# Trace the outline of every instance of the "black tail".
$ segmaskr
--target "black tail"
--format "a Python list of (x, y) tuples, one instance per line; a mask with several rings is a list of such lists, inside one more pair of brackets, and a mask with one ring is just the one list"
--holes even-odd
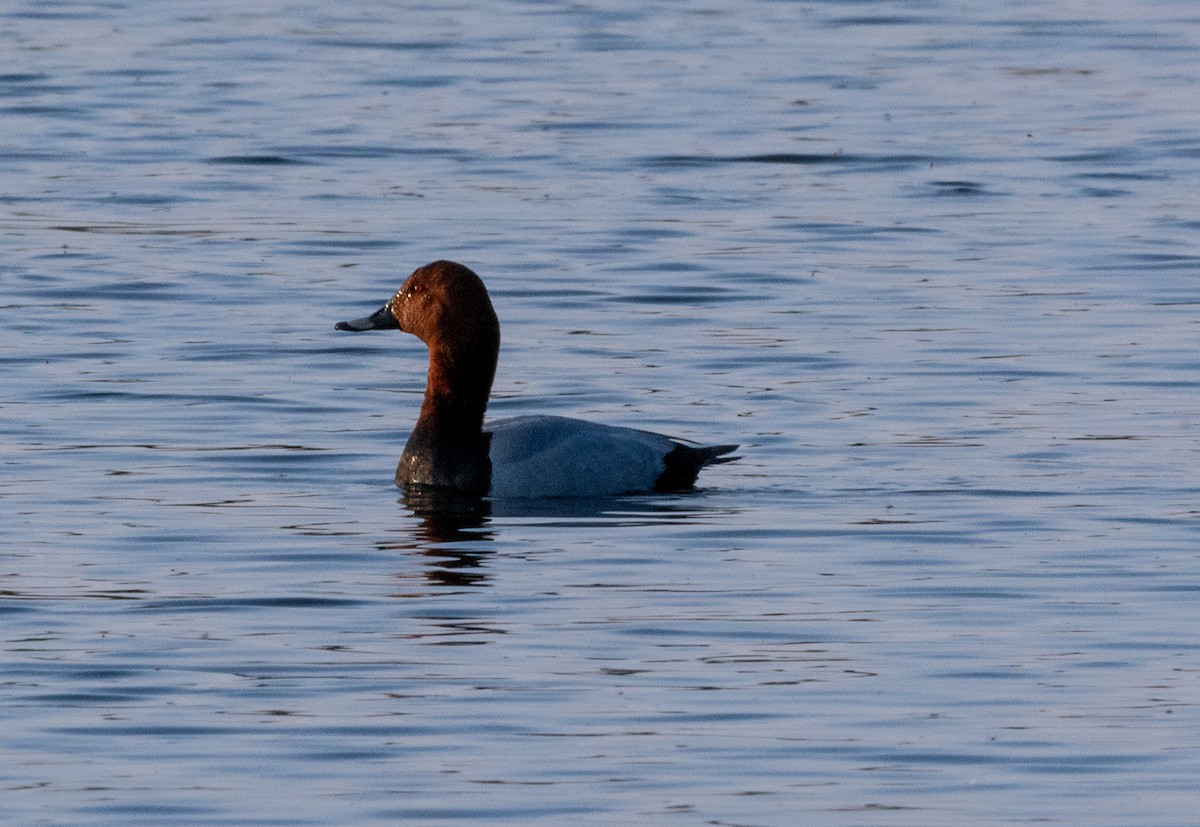
[(656, 481), (654, 489), (657, 492), (673, 492), (686, 491), (693, 488), (700, 470), (707, 466), (733, 461), (740, 457), (734, 456), (725, 456), (738, 449), (739, 445), (700, 446), (691, 446), (675, 442), (675, 448), (664, 456), (664, 469)]

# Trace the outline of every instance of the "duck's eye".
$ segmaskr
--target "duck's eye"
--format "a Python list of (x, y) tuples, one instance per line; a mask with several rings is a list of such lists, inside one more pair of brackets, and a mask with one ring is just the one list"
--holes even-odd
[(417, 284), (410, 287), (409, 292), (410, 295), (421, 294), (424, 290), (424, 286), (421, 284)]

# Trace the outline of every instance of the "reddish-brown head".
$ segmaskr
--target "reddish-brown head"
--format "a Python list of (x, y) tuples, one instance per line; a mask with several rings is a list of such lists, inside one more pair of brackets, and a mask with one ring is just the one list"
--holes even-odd
[(474, 353), (479, 356), (498, 350), (499, 338), (499, 324), (485, 285), (475, 273), (463, 265), (444, 260), (434, 262), (417, 269), (389, 302), (389, 309), (401, 329), (418, 337), (433, 351), (449, 353)]

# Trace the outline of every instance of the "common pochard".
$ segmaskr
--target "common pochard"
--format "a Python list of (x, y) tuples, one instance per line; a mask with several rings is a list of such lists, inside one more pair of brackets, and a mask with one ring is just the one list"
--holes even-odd
[(497, 363), (500, 338), (499, 323), (483, 281), (468, 267), (449, 261), (437, 261), (417, 269), (387, 304), (370, 316), (336, 324), (338, 331), (397, 329), (416, 335), (430, 351), (427, 384), (420, 414), (399, 461), (395, 477), (398, 487), (427, 487), (496, 498), (598, 497), (641, 492), (687, 491), (693, 487), (700, 470), (706, 466), (731, 461), (736, 445), (698, 446), (655, 433), (558, 416), (524, 416), (485, 423), (484, 419)]

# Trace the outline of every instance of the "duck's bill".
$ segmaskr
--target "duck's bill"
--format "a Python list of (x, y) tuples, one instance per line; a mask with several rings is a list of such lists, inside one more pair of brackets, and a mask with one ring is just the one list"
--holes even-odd
[(344, 331), (359, 332), (372, 330), (393, 329), (398, 329), (399, 325), (392, 313), (389, 305), (385, 305), (374, 313), (368, 316), (353, 320), (339, 322), (335, 325), (335, 329)]

